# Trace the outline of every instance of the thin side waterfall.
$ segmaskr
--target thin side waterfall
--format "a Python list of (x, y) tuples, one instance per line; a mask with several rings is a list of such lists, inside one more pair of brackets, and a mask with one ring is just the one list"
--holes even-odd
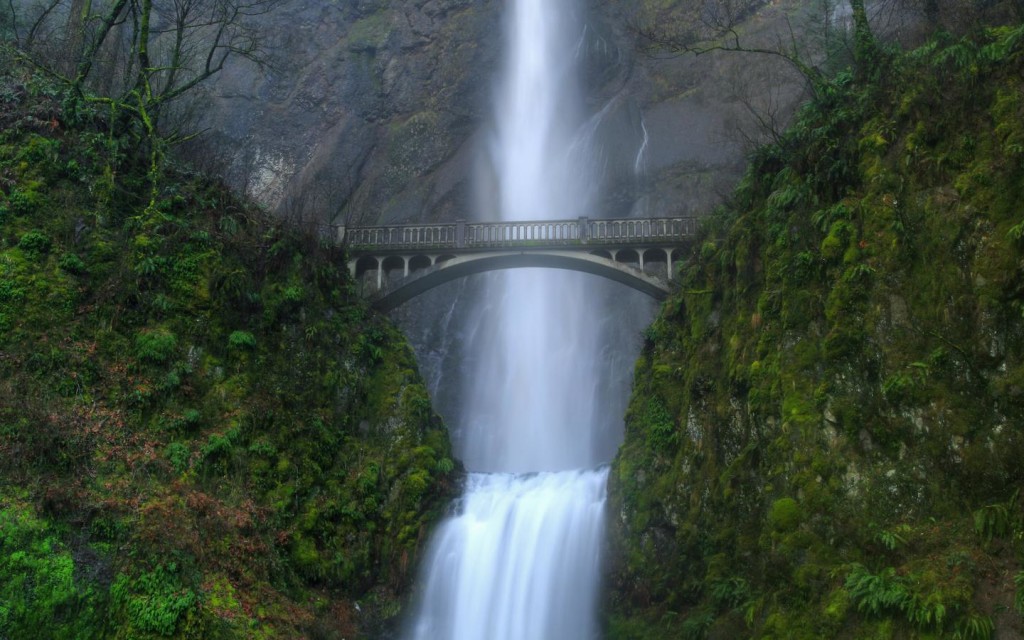
[[(456, 447), (471, 473), (457, 515), (445, 521), (434, 536), (423, 573), (420, 602), (407, 636), (413, 640), (590, 640), (598, 636), (596, 606), (603, 541), (606, 467), (621, 437), (621, 416), (607, 389), (607, 314), (599, 302), (605, 298), (590, 276), (564, 271), (527, 269), (487, 274), (486, 296), (471, 313), (473, 326), (465, 352), (474, 355), (461, 386), (463, 405), (455, 421)], [(591, 182), (584, 150), (588, 149), (576, 69), (582, 29), (573, 0), (512, 0), (507, 4), (505, 65), (495, 95), (494, 127), (488, 151), (496, 180), (491, 197), (503, 220), (568, 219), (588, 214)]]

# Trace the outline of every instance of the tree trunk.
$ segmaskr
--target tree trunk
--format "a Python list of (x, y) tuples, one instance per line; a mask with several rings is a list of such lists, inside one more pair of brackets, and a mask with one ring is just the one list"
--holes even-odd
[(85, 19), (91, 10), (91, 0), (72, 0), (70, 10), (68, 14), (66, 30), (66, 38), (61, 67), (64, 74), (69, 78), (73, 77), (81, 61), (84, 43), (84, 27)]

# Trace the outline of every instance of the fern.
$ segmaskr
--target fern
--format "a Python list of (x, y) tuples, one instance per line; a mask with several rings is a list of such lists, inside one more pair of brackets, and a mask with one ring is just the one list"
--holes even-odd
[(937, 629), (941, 628), (946, 618), (947, 610), (939, 594), (934, 592), (925, 597), (921, 597), (916, 594), (905, 601), (904, 608), (908, 620), (919, 628), (924, 629), (931, 627)]
[(1024, 237), (1024, 221), (1017, 224), (1010, 228), (1007, 235), (1008, 239), (1015, 242), (1020, 242)]
[(712, 583), (710, 587), (710, 596), (713, 603), (718, 607), (722, 609), (732, 609), (738, 607), (748, 601), (750, 596), (749, 587), (747, 581), (742, 578), (734, 577), (732, 578), (718, 580)]
[(704, 610), (698, 610), (687, 616), (681, 627), (681, 635), (684, 640), (702, 640), (706, 637), (707, 632), (714, 620), (714, 616), (711, 612)]
[(965, 616), (958, 621), (951, 637), (955, 640), (990, 640), (994, 634), (994, 623), (990, 617), (974, 613)]
[(846, 580), (845, 587), (850, 593), (851, 598), (857, 606), (858, 611), (876, 616), (888, 611), (902, 611), (908, 606), (911, 596), (902, 578), (898, 577), (894, 568), (887, 568), (877, 575), (872, 573), (862, 565), (855, 564)]
[(895, 551), (897, 548), (906, 544), (907, 540), (905, 536), (911, 531), (910, 525), (902, 524), (891, 530), (883, 530), (878, 533), (878, 539), (884, 547), (891, 551)]
[(940, 51), (934, 58), (933, 64), (938, 67), (944, 67), (951, 64), (961, 71), (973, 65), (976, 61), (977, 52), (975, 47), (971, 44), (964, 41)]
[(995, 538), (1001, 538), (1009, 535), (1021, 526), (1021, 517), (1016, 505), (1020, 490), (1016, 490), (1006, 502), (988, 505), (975, 511), (973, 515), (975, 532), (987, 542), (991, 542)]

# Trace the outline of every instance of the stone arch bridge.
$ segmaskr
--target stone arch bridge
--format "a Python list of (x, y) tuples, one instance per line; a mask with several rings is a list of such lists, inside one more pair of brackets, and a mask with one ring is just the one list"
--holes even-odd
[(491, 223), (458, 221), (450, 223), (355, 227), (332, 226), (331, 233), (349, 248), (349, 269), (378, 310), (389, 311), (418, 295), (443, 283), (472, 274), (493, 270), (523, 267), (561, 268), (589, 273), (619, 282), (661, 300), (667, 295), (675, 264), (697, 230), (698, 220), (691, 217), (641, 219), (591, 219), (583, 217), (573, 220), (525, 221)]

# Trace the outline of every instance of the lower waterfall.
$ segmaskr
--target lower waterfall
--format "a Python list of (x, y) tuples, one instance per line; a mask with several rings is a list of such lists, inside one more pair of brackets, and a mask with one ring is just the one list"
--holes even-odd
[(593, 613), (599, 579), (607, 469), (588, 471), (551, 472), (521, 476), (506, 474), (471, 474), (459, 514), (443, 524), (432, 541), (424, 586), (425, 599), (411, 636), (416, 639), (497, 640), (594, 638), (596, 631)]

